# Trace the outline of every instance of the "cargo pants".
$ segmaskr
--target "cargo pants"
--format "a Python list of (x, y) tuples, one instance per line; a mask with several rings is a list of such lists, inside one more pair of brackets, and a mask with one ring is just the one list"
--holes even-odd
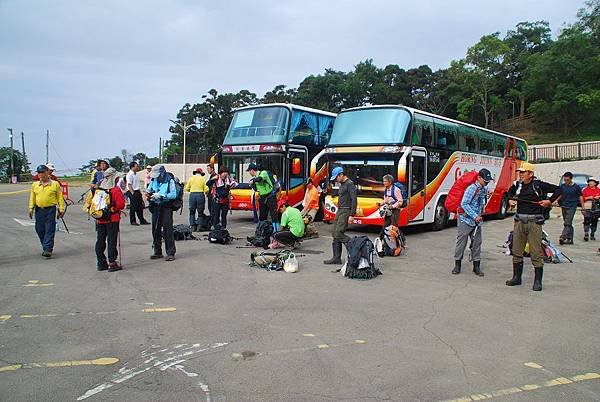
[(513, 243), (512, 247), (513, 257), (513, 263), (517, 264), (523, 262), (523, 255), (527, 242), (529, 245), (530, 255), (533, 267), (536, 268), (542, 268), (544, 264), (542, 253), (542, 226), (540, 223), (536, 223), (536, 219), (532, 218), (520, 220), (515, 217), (513, 232)]

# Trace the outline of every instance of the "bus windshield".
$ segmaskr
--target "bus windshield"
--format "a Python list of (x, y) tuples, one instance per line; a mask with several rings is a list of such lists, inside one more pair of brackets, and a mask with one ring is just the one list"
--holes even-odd
[(342, 158), (332, 158), (330, 165), (331, 169), (337, 166), (342, 166), (346, 175), (357, 185), (358, 195), (363, 196), (381, 197), (383, 192), (383, 175), (390, 174), (395, 178), (397, 170), (397, 161), (402, 154), (398, 154), (394, 156), (361, 155), (345, 156)]
[(337, 116), (331, 137), (329, 142), (329, 146), (343, 145), (362, 145), (385, 144), (401, 144), (405, 142), (405, 137), (411, 118), (409, 112), (403, 109), (395, 108), (367, 108), (365, 109), (359, 109), (341, 113)]
[(289, 116), (289, 109), (279, 106), (272, 107), (267, 107), (239, 110), (235, 112), (224, 141), (224, 145), (254, 144), (275, 143), (285, 143), (287, 139), (287, 135)]

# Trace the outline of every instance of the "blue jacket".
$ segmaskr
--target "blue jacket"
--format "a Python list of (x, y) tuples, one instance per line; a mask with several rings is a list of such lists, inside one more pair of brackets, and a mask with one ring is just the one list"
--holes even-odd
[(174, 180), (170, 178), (165, 182), (158, 182), (157, 179), (152, 179), (152, 180), (147, 190), (149, 194), (159, 193), (162, 197), (159, 203), (155, 200), (151, 200), (152, 203), (157, 204), (164, 203), (176, 199), (177, 195), (177, 192)]
[(461, 201), (461, 207), (464, 213), (459, 214), (459, 220), (468, 225), (473, 227), (479, 225), (475, 221), (476, 217), (481, 215), (485, 207), (487, 191), (478, 181), (466, 188)]

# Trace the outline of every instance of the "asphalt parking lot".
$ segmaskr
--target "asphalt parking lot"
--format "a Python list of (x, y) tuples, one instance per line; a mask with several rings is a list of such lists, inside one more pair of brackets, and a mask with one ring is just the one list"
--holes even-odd
[[(562, 248), (575, 263), (546, 265), (543, 292), (531, 292), (532, 269), (527, 261), (523, 286), (508, 289), (503, 282), (512, 275), (511, 261), (502, 247), (513, 220), (487, 221), (484, 227), (483, 278), (474, 276), (467, 267), (460, 276), (451, 275), (455, 230), (452, 226), (438, 233), (415, 227), (407, 230), (407, 252), (402, 257), (379, 259), (384, 275), (370, 281), (346, 280), (321, 263), (330, 255), (329, 226), (318, 225), (322, 237), (302, 243), (299, 273), (269, 272), (248, 266), (250, 251), (241, 239), (228, 246), (213, 245), (204, 240), (177, 242), (176, 262), (151, 261), (151, 235), (149, 227), (131, 227), (126, 218), (121, 225), (123, 272), (96, 272), (93, 248), (95, 237), (93, 225), (77, 205), (69, 208), (66, 219), (70, 232), (58, 231), (54, 258), (44, 261), (33, 227), (26, 216), (28, 193), (0, 194), (1, 240), (0, 267), (0, 401), (290, 401), (375, 400), (408, 401), (478, 400), (583, 401), (600, 400), (600, 257), (597, 250), (600, 242), (582, 242), (580, 213), (576, 218), (576, 244)], [(233, 212), (228, 226), (234, 236), (243, 238), (254, 231), (249, 213)], [(563, 222), (555, 215), (544, 228), (556, 242)], [(27, 188), (1, 185), (0, 193)], [(175, 220), (184, 224), (187, 210)], [(361, 230), (374, 238), (374, 230)]]

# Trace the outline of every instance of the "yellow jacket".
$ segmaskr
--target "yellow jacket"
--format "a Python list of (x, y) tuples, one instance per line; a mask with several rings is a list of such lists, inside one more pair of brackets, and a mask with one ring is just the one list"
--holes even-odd
[(193, 175), (187, 182), (185, 186), (185, 191), (192, 192), (201, 192), (206, 193), (210, 190), (209, 189), (204, 178), (200, 175)]
[(33, 183), (30, 194), (29, 205), (29, 210), (33, 210), (36, 206), (42, 208), (54, 206), (58, 205), (59, 212), (65, 212), (65, 203), (60, 185), (57, 181), (50, 180), (49, 183), (43, 184), (39, 181)]

